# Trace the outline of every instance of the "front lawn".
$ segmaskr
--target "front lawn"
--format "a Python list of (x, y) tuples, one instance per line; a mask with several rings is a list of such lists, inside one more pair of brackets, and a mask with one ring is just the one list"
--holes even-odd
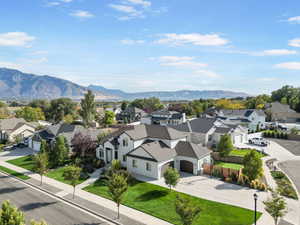
[[(128, 190), (124, 196), (123, 204), (127, 206), (138, 210), (159, 218), (167, 221), (173, 224), (180, 225), (182, 224), (175, 210), (175, 200), (177, 194), (190, 198), (194, 205), (198, 205), (201, 209), (200, 215), (198, 216), (193, 224), (198, 225), (249, 225), (253, 223), (253, 212), (250, 210), (202, 199), (174, 191), (169, 192), (169, 189), (159, 186), (143, 182), (133, 181)], [(107, 191), (108, 189), (105, 183), (105, 180), (98, 180), (93, 184), (83, 189), (92, 193), (106, 198), (111, 199)], [(261, 215), (259, 212), (259, 218)]]
[[(229, 156), (234, 156), (243, 157), (248, 153), (252, 151), (256, 151), (257, 150), (249, 149), (236, 149), (232, 150), (229, 154)], [(259, 154), (261, 158), (265, 156), (265, 155), (259, 152)]]
[(33, 171), (34, 170), (34, 166), (33, 155), (30, 155), (26, 156), (15, 159), (7, 161), (7, 162), (16, 166), (21, 167), (30, 171)]
[(215, 161), (215, 165), (218, 166), (225, 168), (236, 169), (234, 170), (239, 170), (243, 168), (243, 165), (242, 164), (232, 163), (223, 162), (219, 161)]
[[(7, 162), (22, 168), (32, 171), (34, 171), (34, 163), (33, 156), (24, 156), (26, 157), (21, 157), (16, 159), (7, 161)], [(63, 176), (63, 175), (65, 168), (66, 167), (61, 167), (59, 168), (49, 170), (49, 172), (45, 175), (48, 177), (64, 183), (69, 184), (70, 184), (70, 182), (65, 180)], [(86, 180), (87, 179), (80, 179), (78, 183), (79, 184)]]
[[(61, 167), (59, 168), (50, 170), (46, 175), (48, 177), (56, 180), (67, 184), (71, 184), (70, 181), (65, 180), (63, 176), (64, 170), (65, 172), (65, 167)], [(77, 183), (78, 184), (79, 184), (85, 181), (87, 179), (81, 178), (80, 179)]]
[(2, 166), (0, 166), (0, 171), (5, 172), (11, 175), (19, 178), (23, 180), (27, 180), (31, 178), (23, 174), (10, 169)]
[(278, 186), (279, 192), (281, 195), (289, 198), (296, 199), (297, 201), (298, 197), (297, 194), (294, 188), (291, 183), (291, 182), (288, 178), (283, 172), (279, 171), (271, 171), (271, 174), (272, 176), (275, 180)]

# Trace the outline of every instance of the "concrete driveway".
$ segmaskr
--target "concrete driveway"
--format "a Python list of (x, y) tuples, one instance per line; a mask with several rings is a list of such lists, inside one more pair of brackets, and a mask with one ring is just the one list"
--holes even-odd
[(7, 151), (0, 152), (0, 159), (1, 161), (5, 161), (14, 159), (25, 156), (34, 154), (36, 153), (33, 149), (26, 147), (28, 148), (16, 148), (15, 150)]

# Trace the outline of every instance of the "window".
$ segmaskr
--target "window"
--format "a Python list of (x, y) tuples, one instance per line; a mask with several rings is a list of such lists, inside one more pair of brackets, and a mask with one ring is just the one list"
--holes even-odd
[(123, 162), (126, 162), (126, 155), (123, 155)]
[(123, 146), (126, 147), (128, 146), (128, 140), (129, 139), (125, 138), (123, 140)]
[(133, 168), (137, 168), (137, 161), (136, 160), (132, 160), (132, 166)]
[(99, 154), (100, 158), (103, 158), (104, 156), (104, 152), (102, 150), (98, 152), (100, 153)]
[(147, 162), (146, 165), (146, 169), (147, 171), (151, 171), (151, 164)]
[(114, 153), (114, 158), (117, 159), (118, 159), (118, 152), (116, 150)]

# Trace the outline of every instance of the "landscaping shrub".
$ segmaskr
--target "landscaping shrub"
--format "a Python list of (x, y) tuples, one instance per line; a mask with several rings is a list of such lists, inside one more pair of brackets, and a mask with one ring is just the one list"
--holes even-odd
[(271, 171), (271, 174), (275, 180), (278, 186), (278, 190), (280, 194), (281, 195), (290, 198), (294, 199), (298, 199), (298, 198), (297, 194), (290, 181), (286, 176), (285, 174), (280, 171)]

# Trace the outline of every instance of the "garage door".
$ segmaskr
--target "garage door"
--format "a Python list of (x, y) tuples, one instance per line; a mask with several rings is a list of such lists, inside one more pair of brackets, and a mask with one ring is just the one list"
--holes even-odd
[(180, 163), (180, 171), (189, 173), (193, 173), (193, 163), (189, 162), (190, 161), (181, 160)]
[(163, 177), (163, 175), (168, 168), (171, 167), (173, 168), (174, 166), (174, 162), (173, 161), (168, 163), (167, 163), (162, 166), (161, 169), (161, 174)]

